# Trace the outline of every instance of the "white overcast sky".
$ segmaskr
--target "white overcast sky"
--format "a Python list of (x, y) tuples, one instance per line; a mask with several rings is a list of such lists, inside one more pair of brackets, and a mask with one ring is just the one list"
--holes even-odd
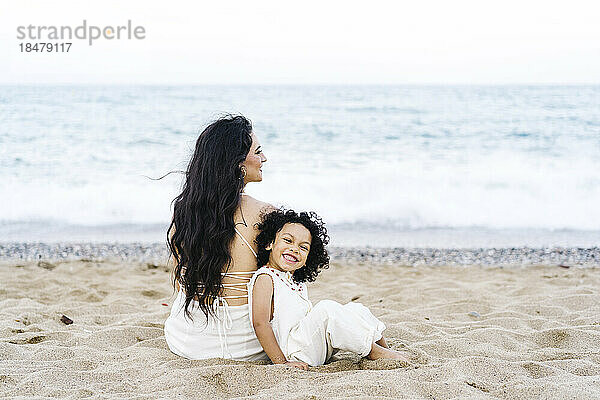
[[(178, 1), (123, 0), (85, 1), (19, 1), (3, 1), (0, 13), (0, 83), (109, 83), (186, 84), (329, 84), (422, 84), (600, 83), (600, 1), (551, 1), (505, 0), (501, 1), (426, 0), (416, 1), (273, 1), (269, 0), (223, 1), (212, 0)], [(128, 19), (146, 29), (146, 39), (139, 41), (98, 41), (91, 47), (82, 41), (75, 41), (69, 54), (26, 54), (19, 51), (16, 28), (21, 25), (81, 25), (84, 18), (90, 24), (101, 26), (126, 24)]]

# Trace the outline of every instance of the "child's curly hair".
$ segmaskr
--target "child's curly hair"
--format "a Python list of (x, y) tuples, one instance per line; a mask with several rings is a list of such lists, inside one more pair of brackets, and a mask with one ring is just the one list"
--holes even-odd
[(286, 223), (297, 223), (301, 224), (308, 229), (312, 237), (309, 253), (305, 265), (294, 272), (293, 277), (294, 281), (299, 282), (310, 282), (314, 281), (321, 270), (329, 267), (329, 256), (325, 247), (329, 242), (329, 237), (323, 221), (315, 212), (303, 212), (297, 213), (292, 210), (279, 209), (268, 213), (262, 217), (262, 221), (258, 225), (259, 233), (255, 240), (258, 246), (257, 264), (259, 268), (267, 264), (271, 252), (265, 248), (274, 241), (277, 233), (281, 230)]

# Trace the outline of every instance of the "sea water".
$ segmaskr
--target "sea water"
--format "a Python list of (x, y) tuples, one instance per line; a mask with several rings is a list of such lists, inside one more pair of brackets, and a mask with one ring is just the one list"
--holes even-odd
[(248, 184), (246, 192), (261, 200), (299, 210), (316, 210), (327, 222), (334, 244), (352, 246), (451, 247), (550, 246), (600, 246), (600, 86), (89, 86), (0, 86), (0, 241), (163, 241), (172, 210), (171, 202), (181, 188), (183, 175), (175, 173), (159, 181), (148, 179), (186, 168), (199, 132), (212, 120), (224, 113), (241, 113), (251, 119), (268, 161), (263, 167), (263, 182)]

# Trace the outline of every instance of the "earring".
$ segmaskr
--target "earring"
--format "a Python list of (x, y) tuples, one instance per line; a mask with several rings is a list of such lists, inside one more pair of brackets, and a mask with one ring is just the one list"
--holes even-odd
[(241, 170), (242, 174), (241, 179), (244, 179), (246, 175), (246, 171), (247, 172), (245, 167), (243, 166), (241, 166)]

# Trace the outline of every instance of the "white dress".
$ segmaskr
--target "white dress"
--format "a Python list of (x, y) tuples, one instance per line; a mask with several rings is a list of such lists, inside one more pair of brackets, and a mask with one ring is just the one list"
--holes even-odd
[[(263, 350), (256, 336), (250, 321), (249, 304), (234, 306), (228, 304), (227, 299), (236, 298), (245, 298), (247, 294), (247, 284), (253, 272), (233, 272), (221, 273), (225, 276), (236, 280), (240, 283), (223, 284), (223, 287), (239, 291), (241, 295), (215, 297), (213, 303), (216, 316), (207, 316), (198, 308), (198, 304), (194, 299), (191, 304), (192, 321), (186, 317), (183, 308), (185, 301), (185, 291), (180, 290), (172, 306), (170, 314), (164, 325), (164, 332), (167, 345), (172, 352), (183, 357), (190, 359), (224, 358), (245, 361), (268, 360), (268, 356)], [(253, 253), (257, 255), (243, 236), (236, 228), (236, 232)]]
[(358, 354), (363, 357), (369, 355), (373, 343), (381, 338), (386, 326), (374, 316), (366, 307), (359, 303), (350, 303), (343, 305), (331, 300), (322, 300), (313, 307), (309, 299), (305, 283), (295, 283), (290, 272), (283, 272), (263, 266), (255, 273), (248, 285), (248, 304), (250, 308), (250, 319), (252, 319), (252, 290), (257, 277), (262, 274), (267, 274), (272, 278), (274, 290), (274, 309), (271, 325), (280, 348), (288, 360), (302, 361), (312, 366), (323, 365), (337, 350), (350, 351)]

